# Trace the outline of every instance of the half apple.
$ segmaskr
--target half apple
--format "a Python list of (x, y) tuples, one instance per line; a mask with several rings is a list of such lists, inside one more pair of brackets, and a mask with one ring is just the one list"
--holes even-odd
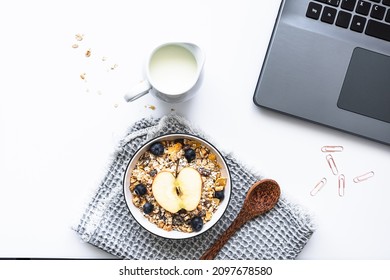
[(162, 171), (158, 173), (154, 179), (152, 186), (152, 191), (155, 198), (159, 205), (171, 213), (175, 213), (182, 209), (189, 211), (195, 210), (201, 199), (202, 181), (200, 173), (192, 167), (186, 167), (181, 170), (176, 178), (170, 171)]

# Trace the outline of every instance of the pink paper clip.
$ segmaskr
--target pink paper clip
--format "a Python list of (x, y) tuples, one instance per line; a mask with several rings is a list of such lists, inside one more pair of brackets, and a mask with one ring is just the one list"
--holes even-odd
[(345, 176), (342, 174), (340, 174), (338, 178), (338, 193), (340, 197), (343, 197), (345, 193)]
[(326, 184), (327, 180), (325, 177), (320, 180), (312, 190), (310, 193), (311, 196), (315, 196), (321, 189), (325, 184)]
[(333, 174), (336, 175), (338, 174), (338, 170), (334, 160), (332, 156), (333, 155), (328, 154), (326, 157), (326, 159), (331, 169)]
[(353, 179), (353, 182), (358, 183), (359, 183), (368, 179), (374, 176), (374, 172), (373, 171), (369, 171), (371, 172), (368, 172), (362, 175), (358, 176)]
[(344, 146), (323, 146), (321, 149), (322, 152), (342, 152), (344, 148), (342, 147)]

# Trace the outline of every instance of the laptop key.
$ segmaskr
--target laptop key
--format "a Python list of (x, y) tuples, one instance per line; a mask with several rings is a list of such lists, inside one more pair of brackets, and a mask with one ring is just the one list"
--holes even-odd
[(383, 4), (389, 6), (390, 6), (390, 0), (383, 0), (382, 3)]
[(333, 24), (336, 17), (337, 11), (337, 9), (329, 7), (325, 7), (321, 17), (321, 21), (331, 24)]
[(373, 20), (369, 20), (367, 26), (365, 33), (368, 35), (381, 39), (388, 41), (390, 41), (390, 25), (377, 21)]
[(374, 4), (370, 14), (370, 16), (376, 19), (382, 20), (383, 19), (386, 12), (386, 8), (385, 7)]
[(355, 15), (352, 20), (351, 26), (350, 29), (354, 31), (362, 33), (364, 29), (366, 22), (366, 18), (356, 15)]
[(343, 9), (345, 9), (349, 11), (353, 11), (355, 7), (357, 0), (342, 0), (341, 7)]
[(385, 19), (385, 21), (390, 22), (390, 8), (387, 12)]
[(306, 14), (307, 17), (318, 20), (320, 16), (320, 14), (322, 10), (322, 5), (318, 4), (319, 3), (310, 2), (308, 6), (308, 8)]
[(348, 28), (350, 22), (352, 17), (352, 14), (344, 11), (340, 11), (337, 16), (336, 23), (337, 26), (344, 28)]
[(333, 6), (338, 7), (340, 3), (340, 0), (327, 0), (326, 3)]
[(358, 14), (367, 15), (368, 15), (371, 7), (371, 3), (365, 1), (359, 0), (357, 3), (356, 11)]

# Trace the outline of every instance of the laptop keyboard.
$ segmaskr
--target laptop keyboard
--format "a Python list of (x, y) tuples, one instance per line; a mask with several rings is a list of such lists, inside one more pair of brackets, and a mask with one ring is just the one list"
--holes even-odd
[(307, 17), (329, 24), (335, 25), (341, 28), (349, 29), (355, 32), (363, 33), (367, 35), (388, 41), (390, 41), (390, 0), (369, 0), (365, 1), (361, 0), (316, 0), (309, 3), (306, 14)]

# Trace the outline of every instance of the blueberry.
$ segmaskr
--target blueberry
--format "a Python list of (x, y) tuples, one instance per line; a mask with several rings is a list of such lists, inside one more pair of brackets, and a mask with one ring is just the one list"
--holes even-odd
[(220, 200), (224, 199), (224, 191), (222, 190), (220, 191), (215, 191), (215, 198), (220, 199)]
[(157, 143), (153, 143), (150, 148), (149, 151), (153, 154), (157, 156), (161, 156), (164, 152), (164, 146), (159, 142), (155, 142)]
[(134, 190), (135, 194), (139, 195), (140, 196), (141, 196), (146, 194), (147, 190), (144, 184), (140, 183), (141, 184), (136, 185)]
[(196, 155), (195, 151), (193, 149), (189, 148), (185, 150), (185, 154), (184, 155), (188, 162), (190, 162), (195, 159)]
[(194, 231), (198, 232), (202, 229), (203, 225), (203, 221), (201, 217), (194, 217), (191, 221), (191, 226)]
[(143, 210), (145, 214), (148, 214), (152, 212), (154, 208), (153, 204), (149, 202), (146, 202), (143, 206)]

